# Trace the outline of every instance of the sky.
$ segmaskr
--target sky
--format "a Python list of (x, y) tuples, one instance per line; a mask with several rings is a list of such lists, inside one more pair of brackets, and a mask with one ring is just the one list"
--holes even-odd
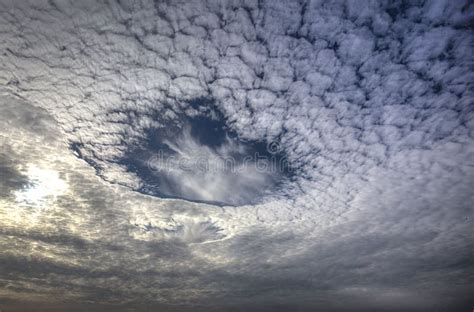
[(474, 80), (473, 37), (474, 5), (469, 0), (405, 1), (228, 0), (124, 1), (0, 0), (0, 311), (466, 311), (474, 310)]

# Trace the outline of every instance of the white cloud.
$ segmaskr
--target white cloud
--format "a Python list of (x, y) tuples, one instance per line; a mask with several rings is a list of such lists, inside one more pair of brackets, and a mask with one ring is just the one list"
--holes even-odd
[[(466, 301), (463, 288), (446, 289), (447, 284), (470, 285), (463, 273), (473, 269), (465, 253), (473, 243), (468, 236), (472, 213), (474, 125), (472, 121), (472, 55), (470, 22), (474, 11), (467, 1), (427, 1), (424, 5), (311, 1), (307, 3), (233, 1), (228, 3), (195, 0), (169, 3), (133, 2), (0, 2), (0, 82), (3, 94), (0, 121), (1, 158), (0, 172), (9, 178), (0, 187), (2, 228), (11, 234), (1, 239), (0, 255), (16, 275), (15, 260), (26, 268), (25, 256), (33, 251), (34, 267), (20, 278), (0, 273), (2, 289), (19, 289), (14, 296), (10, 290), (0, 296), (20, 298), (33, 289), (44, 288), (44, 296), (58, 293), (67, 280), (74, 300), (170, 302), (216, 302), (223, 306), (244, 302), (250, 292), (265, 310), (273, 299), (305, 310), (322, 303), (308, 299), (316, 289), (329, 301), (361, 302), (365, 291), (386, 290), (376, 308), (395, 298), (414, 298), (403, 289), (419, 289), (425, 280), (431, 287), (423, 297), (409, 308), (429, 309), (444, 299), (453, 307)], [(144, 182), (115, 161), (146, 140), (147, 132), (183, 114), (194, 114), (188, 106), (190, 99), (212, 97), (231, 129), (243, 139), (268, 140), (278, 136), (287, 155), (301, 170), (291, 183), (267, 196), (265, 202), (256, 206), (220, 207), (147, 196), (131, 192)], [(11, 194), (27, 184), (26, 164), (68, 175), (67, 182), (73, 195), (58, 195), (53, 209), (33, 219), (26, 210), (17, 211)], [(187, 189), (202, 198), (242, 197), (246, 191), (246, 180), (252, 177), (265, 181), (268, 176), (250, 172), (238, 178), (234, 195), (225, 176), (212, 176), (213, 194), (200, 194), (205, 179), (187, 178)], [(73, 144), (95, 169), (76, 158), (66, 144)], [(177, 149), (196, 144), (188, 136)], [(104, 183), (94, 176), (94, 169), (104, 179), (115, 184)], [(195, 145), (209, 157), (217, 153)], [(73, 237), (71, 247), (61, 243)], [(47, 115), (55, 117), (60, 131)]]

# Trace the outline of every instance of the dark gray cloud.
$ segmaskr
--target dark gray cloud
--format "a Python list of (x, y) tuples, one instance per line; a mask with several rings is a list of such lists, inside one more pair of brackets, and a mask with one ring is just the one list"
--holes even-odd
[[(470, 1), (291, 1), (147, 1), (37, 2), (0, 0), (0, 225), (0, 307), (10, 311), (26, 310), (221, 311), (383, 311), (466, 310), (474, 308), (469, 291), (473, 287), (474, 139), (472, 24), (474, 10)], [(177, 185), (191, 184), (177, 193), (183, 198), (248, 205), (231, 207), (169, 199), (133, 192), (150, 187), (146, 172), (130, 170), (130, 162), (122, 161), (149, 142), (149, 134), (200, 115), (194, 104), (203, 98), (214, 104), (226, 128), (237, 136), (236, 142), (277, 142), (297, 171), (290, 181), (259, 196), (266, 180), (249, 190), (246, 178), (263, 178), (253, 173), (235, 181), (222, 174), (219, 186), (182, 174)], [(195, 151), (208, 147), (197, 137), (182, 136), (175, 153), (192, 144)], [(212, 148), (206, 157), (222, 155)]]
[(15, 157), (8, 145), (1, 145), (3, 151), (0, 155), (0, 175), (2, 178), (0, 185), (0, 197), (9, 197), (13, 191), (21, 189), (28, 186), (28, 180), (27, 176), (21, 173), (17, 165), (14, 161)]

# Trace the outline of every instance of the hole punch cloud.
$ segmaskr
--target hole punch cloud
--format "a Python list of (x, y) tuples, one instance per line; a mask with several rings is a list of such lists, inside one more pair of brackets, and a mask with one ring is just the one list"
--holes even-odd
[(292, 169), (288, 160), (280, 149), (279, 142), (267, 142), (240, 139), (234, 132), (227, 127), (221, 115), (217, 114), (191, 116), (179, 115), (178, 120), (170, 121), (158, 129), (150, 129), (145, 141), (140, 143), (137, 147), (131, 147), (129, 153), (118, 162), (141, 179), (141, 187), (137, 190), (153, 195), (220, 204), (235, 205), (254, 204), (281, 188), (283, 183), (288, 183)]

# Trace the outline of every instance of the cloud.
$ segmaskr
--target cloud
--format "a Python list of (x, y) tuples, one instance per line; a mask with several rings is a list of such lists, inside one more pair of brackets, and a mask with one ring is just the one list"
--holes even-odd
[[(173, 2), (1, 2), (0, 17), (1, 67), (0, 162), (0, 224), (3, 231), (0, 256), (21, 278), (0, 271), (0, 297), (20, 301), (35, 294), (35, 300), (51, 301), (67, 292), (69, 301), (145, 309), (142, 304), (183, 311), (194, 304), (205, 310), (314, 310), (383, 309), (425, 310), (441, 306), (452, 309), (469, 307), (472, 265), (467, 251), (472, 249), (472, 203), (474, 144), (471, 25), (474, 9), (467, 1), (429, 1), (419, 4), (346, 1), (327, 2), (247, 1), (219, 2), (198, 0)], [(282, 188), (270, 188), (258, 205), (249, 203), (274, 176), (249, 170), (231, 182), (228, 176), (214, 175), (201, 177), (178, 171), (166, 177), (166, 184), (176, 181), (176, 190), (167, 190), (189, 199), (222, 201), (242, 206), (221, 206), (145, 195), (146, 175), (137, 174), (121, 161), (150, 139), (148, 135), (173, 123), (194, 118), (199, 114), (194, 104), (201, 99), (209, 99), (238, 140), (226, 142), (221, 148), (210, 148), (185, 131), (169, 142), (172, 150), (193, 159), (197, 150), (207, 158), (224, 157), (239, 150), (243, 142), (278, 142), (289, 161), (299, 170)], [(20, 204), (14, 194), (35, 184), (28, 165), (34, 165), (67, 184), (67, 189), (58, 196), (48, 196), (48, 208)], [(209, 195), (200, 185), (209, 181), (214, 184)], [(251, 178), (260, 182), (248, 186)]]
[[(138, 282), (150, 285), (158, 278), (164, 302), (175, 301), (184, 294), (169, 294), (167, 283), (175, 283), (173, 287), (181, 287), (182, 277), (172, 280), (174, 263), (180, 262), (183, 270), (194, 270), (191, 260), (196, 261), (188, 245), (223, 239), (230, 233), (219, 227), (215, 212), (217, 207), (210, 207), (206, 213), (196, 209), (190, 203), (171, 201), (158, 201), (153, 198), (106, 185), (95, 177), (93, 169), (70, 153), (68, 145), (61, 141), (56, 122), (45, 114), (44, 110), (10, 97), (4, 97), (0, 108), (3, 116), (9, 116), (14, 112), (20, 119), (0, 119), (3, 129), (11, 131), (10, 135), (2, 138), (11, 151), (2, 160), (2, 166), (22, 179), (22, 183), (11, 183), (12, 177), (5, 181), (10, 195), (0, 200), (1, 230), (2, 285), (0, 296), (14, 301), (28, 299), (33, 301), (48, 302), (58, 295), (65, 301), (102, 302), (124, 302), (140, 296), (146, 302), (151, 294), (147, 294), (136, 284), (129, 290), (125, 284)], [(48, 195), (40, 194), (41, 201), (24, 201), (21, 192), (29, 192), (36, 187), (43, 177), (48, 179)], [(36, 121), (44, 126), (43, 131), (32, 129), (20, 122), (32, 111), (37, 115)], [(59, 192), (52, 186), (52, 173), (56, 173), (67, 187)], [(20, 161), (23, 169), (13, 170), (12, 160)], [(40, 175), (25, 169), (32, 166), (48, 176)], [(116, 287), (115, 291), (110, 292), (110, 287)], [(10, 127), (3, 127), (7, 121)], [(160, 262), (160, 269), (155, 268)]]
[(251, 204), (263, 201), (266, 195), (271, 194), (275, 188), (284, 188), (293, 170), (281, 150), (279, 142), (240, 141), (235, 132), (229, 130), (225, 125), (225, 120), (213, 111), (204, 115), (199, 113), (192, 117), (179, 116), (176, 121), (168, 123), (161, 128), (151, 131), (144, 140), (135, 145), (123, 158), (118, 159), (117, 163), (123, 165), (140, 177), (142, 184), (138, 190), (156, 196), (182, 198), (197, 201), (235, 205)]
[(20, 190), (28, 185), (28, 180), (26, 176), (20, 172), (17, 165), (14, 162), (14, 160), (9, 158), (9, 156), (14, 158), (8, 146), (2, 144), (2, 149), (5, 153), (0, 154), (0, 162), (1, 166), (0, 169), (0, 173), (2, 177), (2, 182), (0, 185), (0, 197), (10, 197), (12, 192), (16, 190)]

